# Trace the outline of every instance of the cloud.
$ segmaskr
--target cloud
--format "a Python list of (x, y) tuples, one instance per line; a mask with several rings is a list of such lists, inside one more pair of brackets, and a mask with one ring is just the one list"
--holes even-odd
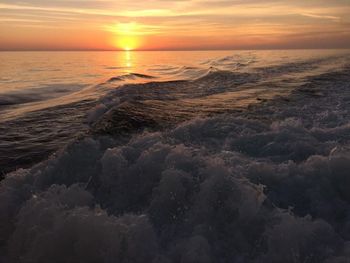
[(323, 15), (317, 14), (305, 13), (300, 14), (307, 17), (315, 18), (324, 19), (338, 21), (342, 18), (335, 16)]
[[(231, 37), (234, 43), (236, 36), (240, 36), (246, 31), (247, 41), (254, 33), (258, 38), (262, 37), (268, 42), (272, 40), (271, 35), (281, 38), (289, 34), (303, 34), (322, 31), (328, 21), (336, 25), (333, 32), (349, 30), (344, 23), (349, 22), (350, 7), (343, 1), (326, 1), (315, 0), (307, 2), (299, 0), (295, 1), (225, 1), (200, 1), (196, 0), (180, 1), (163, 1), (159, 0), (147, 1), (108, 1), (98, 1), (94, 0), (86, 1), (6, 1), (0, 1), (0, 16), (17, 22), (10, 24), (0, 20), (0, 28), (1, 32), (7, 32), (6, 28), (18, 28), (21, 34), (21, 27), (32, 28), (35, 33), (40, 35), (40, 27), (49, 27), (59, 24), (60, 29), (75, 29), (79, 28), (94, 29), (96, 36), (101, 31), (114, 31), (115, 25), (135, 23), (139, 25), (138, 35), (161, 35), (170, 37), (203, 36), (213, 34), (217, 37)], [(15, 36), (6, 34), (6, 39), (17, 41)], [(34, 20), (40, 20), (27, 23), (23, 20)], [(66, 43), (70, 43), (70, 39), (66, 39)]]

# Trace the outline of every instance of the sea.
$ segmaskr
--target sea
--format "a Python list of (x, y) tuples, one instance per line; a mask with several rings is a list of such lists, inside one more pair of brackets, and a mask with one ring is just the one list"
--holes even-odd
[[(134, 52), (130, 51), (120, 52), (0, 52), (0, 167), (3, 174), (18, 168), (25, 167), (45, 158), (87, 129), (85, 123), (89, 110), (95, 107), (99, 100), (115, 89), (124, 89), (126, 84), (139, 83), (137, 93), (140, 97), (137, 103), (145, 100), (144, 96), (158, 96), (156, 100), (176, 99), (185, 104), (185, 109), (166, 109), (170, 115), (178, 115), (187, 109), (193, 117), (217, 111), (224, 111), (245, 107), (250, 104), (259, 102), (263, 99), (286, 94), (306, 82), (307, 78), (340, 68), (348, 62), (349, 54), (347, 50), (287, 50), (283, 51), (186, 51)], [(158, 94), (158, 90), (149, 89), (147, 84), (141, 84), (150, 82), (159, 85), (167, 94)], [(124, 94), (120, 97), (128, 97), (132, 94)], [(169, 82), (164, 86), (164, 82)]]
[(165, 262), (348, 262), (350, 255), (350, 50), (336, 50), (163, 51), (75, 52), (0, 52), (0, 172), (2, 180), (0, 187), (0, 262)]

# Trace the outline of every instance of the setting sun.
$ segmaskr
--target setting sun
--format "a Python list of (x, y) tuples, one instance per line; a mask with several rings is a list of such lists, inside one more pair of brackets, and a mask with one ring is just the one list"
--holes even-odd
[(119, 36), (121, 37), (117, 37), (116, 44), (117, 48), (119, 48), (128, 51), (134, 50), (138, 48), (139, 46), (139, 41), (136, 37), (130, 36)]
[(143, 26), (133, 22), (131, 23), (121, 23), (114, 25), (109, 25), (105, 27), (107, 30), (113, 33), (113, 45), (119, 49), (130, 51), (139, 48), (141, 45), (142, 40), (141, 42), (142, 37), (145, 33), (144, 34)]

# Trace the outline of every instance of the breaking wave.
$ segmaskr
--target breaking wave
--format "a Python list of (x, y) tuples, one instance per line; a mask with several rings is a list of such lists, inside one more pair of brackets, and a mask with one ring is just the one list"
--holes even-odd
[(143, 74), (135, 73), (129, 73), (129, 74), (113, 77), (108, 80), (108, 82), (121, 81), (131, 80), (135, 80), (139, 78), (140, 79), (153, 79), (156, 77), (152, 76)]
[[(275, 76), (267, 81), (261, 72), (242, 73), (217, 70), (192, 80), (128, 84), (109, 93), (87, 116), (91, 131), (65, 147), (45, 161), (29, 169), (20, 169), (6, 176), (0, 186), (0, 259), (6, 262), (196, 262), (204, 263), (223, 262), (324, 262), (331, 263), (348, 262), (350, 255), (350, 176), (350, 65), (335, 70), (301, 78), (295, 89), (295, 80)], [(282, 81), (294, 87), (281, 92), (279, 85)]]

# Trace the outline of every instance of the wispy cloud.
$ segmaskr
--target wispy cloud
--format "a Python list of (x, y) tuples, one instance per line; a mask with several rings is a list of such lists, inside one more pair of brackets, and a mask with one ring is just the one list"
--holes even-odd
[[(21, 34), (29, 38), (28, 28), (32, 28), (30, 32), (33, 36), (40, 36), (45, 37), (46, 31), (41, 28), (56, 28), (56, 38), (51, 35), (52, 41), (69, 43), (73, 38), (75, 42), (79, 31), (90, 32), (92, 40), (97, 35), (101, 38), (115, 37), (121, 35), (145, 36), (149, 41), (153, 35), (162, 37), (165, 46), (174, 39), (193, 39), (197, 37), (199, 42), (204, 38), (215, 37), (217, 41), (236, 43), (238, 38), (245, 43), (254, 36), (267, 43), (272, 42), (290, 35), (301, 36), (315, 32), (335, 33), (331, 36), (336, 39), (338, 34), (341, 38), (350, 33), (348, 25), (350, 21), (350, 7), (348, 1), (342, 0), (312, 0), (308, 1), (300, 0), (269, 0), (265, 1), (255, 0), (148, 0), (141, 1), (116, 0), (29, 0), (25, 1), (7, 0), (0, 0), (0, 32), (7, 43), (0, 43), (0, 47), (18, 41)], [(21, 37), (22, 44), (27, 42)], [(67, 36), (68, 29), (71, 34)], [(27, 31), (21, 31), (25, 27)]]
[(301, 13), (302, 17), (303, 16), (319, 19), (324, 19), (336, 21), (338, 21), (342, 18), (336, 16), (326, 15), (315, 14), (309, 13)]

